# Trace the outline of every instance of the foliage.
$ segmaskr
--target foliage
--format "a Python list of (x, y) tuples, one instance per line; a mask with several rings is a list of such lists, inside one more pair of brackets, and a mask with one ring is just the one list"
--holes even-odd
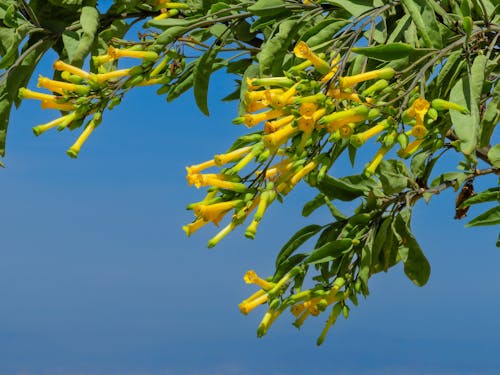
[[(262, 337), (279, 315), (288, 309), (296, 317), (295, 326), (300, 327), (309, 316), (316, 316), (329, 309), (327, 321), (318, 341), (320, 345), (341, 312), (347, 318), (350, 306), (369, 293), (369, 277), (403, 262), (406, 275), (419, 287), (427, 283), (431, 268), (411, 229), (412, 206), (422, 198), (427, 201), (449, 187), (457, 190), (456, 218), (463, 218), (470, 206), (490, 202), (489, 209), (470, 221), (467, 226), (500, 224), (499, 185), (477, 193), (472, 189), (475, 179), (500, 172), (500, 146), (493, 138), (500, 119), (499, 50), (499, 5), (492, 0), (344, 0), (256, 0), (116, 1), (107, 9), (91, 0), (52, 0), (48, 2), (0, 0), (0, 67), (3, 71), (0, 86), (0, 155), (4, 156), (6, 133), (11, 106), (23, 99), (40, 99), (42, 107), (61, 111), (60, 117), (32, 129), (37, 136), (50, 129), (84, 129), (67, 155), (77, 157), (84, 142), (100, 124), (104, 113), (117, 105), (128, 91), (138, 86), (153, 86), (170, 102), (192, 88), (199, 109), (208, 116), (207, 93), (211, 74), (220, 68), (237, 77), (238, 88), (224, 100), (239, 100), (238, 115), (234, 122), (252, 129), (250, 133), (237, 139), (228, 151), (200, 164), (188, 167), (188, 184), (208, 188), (205, 198), (188, 206), (195, 213), (195, 220), (183, 228), (189, 236), (208, 222), (217, 225), (228, 216), (228, 224), (208, 242), (210, 248), (251, 216), (245, 235), (253, 239), (265, 213), (273, 201), (282, 201), (301, 179), (319, 193), (303, 207), (304, 217), (323, 205), (332, 213), (332, 223), (302, 227), (277, 253), (275, 274), (264, 280), (250, 270), (243, 279), (262, 288), (239, 305), (245, 315), (261, 304), (269, 305), (257, 332)], [(364, 169), (349, 176), (330, 176), (330, 168), (340, 157), (349, 157), (353, 165), (359, 148), (367, 152), (375, 144), (379, 148)], [(25, 87), (39, 60), (50, 47), (58, 53), (53, 79), (40, 77), (37, 84), (51, 93), (36, 92)], [(457, 170), (444, 171), (440, 163), (444, 154), (456, 154)], [(343, 214), (335, 205), (335, 201), (355, 201), (359, 204), (352, 214)], [(143, 27), (137, 38), (129, 41), (130, 29), (137, 24)], [(126, 68), (117, 66), (124, 59), (137, 62)], [(312, 239), (316, 238), (311, 250), (303, 252)]]

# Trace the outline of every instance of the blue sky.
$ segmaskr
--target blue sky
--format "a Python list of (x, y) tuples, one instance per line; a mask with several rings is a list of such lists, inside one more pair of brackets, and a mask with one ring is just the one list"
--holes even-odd
[[(188, 240), (180, 228), (192, 218), (184, 207), (200, 198), (201, 192), (186, 185), (184, 166), (211, 158), (213, 154), (226, 151), (233, 139), (246, 131), (230, 124), (236, 113), (236, 104), (217, 101), (233, 85), (228, 78), (218, 74), (211, 82), (211, 118), (198, 113), (190, 92), (170, 105), (147, 88), (131, 93), (121, 106), (106, 114), (103, 122), (84, 147), (77, 161), (64, 154), (79, 134), (49, 132), (35, 139), (30, 127), (53, 119), (56, 112), (42, 111), (35, 102), (26, 102), (12, 115), (5, 170), (1, 171), (2, 193), (0, 272), (0, 374), (7, 374), (179, 374), (183, 375), (312, 374), (499, 374), (500, 290), (500, 251), (495, 246), (498, 228), (463, 228), (464, 221), (453, 221), (454, 192), (444, 192), (428, 205), (419, 203), (415, 209), (413, 228), (433, 268), (428, 286), (418, 289), (405, 278), (401, 266), (373, 278), (370, 297), (352, 310), (348, 321), (340, 320), (320, 349), (314, 344), (325, 317), (310, 319), (299, 332), (287, 317), (277, 322), (265, 338), (257, 340), (255, 331), (264, 309), (260, 309), (245, 317), (238, 312), (237, 304), (255, 290), (241, 280), (247, 268), (265, 276), (271, 273), (275, 255), (281, 246), (301, 225), (330, 221), (327, 212), (320, 210), (307, 220), (299, 216), (303, 203), (314, 196), (314, 191), (302, 185), (289, 195), (283, 205), (275, 204), (266, 216), (254, 241), (245, 239), (238, 230), (214, 249), (204, 247), (214, 230), (205, 228)], [(334, 168), (335, 173), (350, 173), (346, 166)], [(50, 55), (43, 64), (51, 64), (54, 58)]]

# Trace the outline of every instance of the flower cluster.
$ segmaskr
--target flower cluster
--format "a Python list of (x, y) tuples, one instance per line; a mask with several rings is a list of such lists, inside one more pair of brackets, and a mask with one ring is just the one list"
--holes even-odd
[[(304, 61), (289, 69), (282, 77), (247, 78), (244, 100), (246, 113), (232, 122), (254, 129), (263, 124), (259, 131), (240, 138), (227, 153), (216, 155), (211, 160), (187, 167), (187, 182), (196, 187), (208, 187), (208, 193), (204, 199), (188, 206), (195, 213), (195, 220), (182, 228), (189, 235), (210, 222), (218, 226), (225, 216), (231, 216), (230, 222), (214, 237), (207, 244), (211, 248), (255, 211), (252, 219), (245, 232), (246, 237), (254, 238), (259, 224), (266, 210), (274, 200), (289, 193), (300, 180), (307, 178), (312, 185), (322, 178), (333, 162), (336, 147), (345, 147), (349, 144), (360, 148), (369, 138), (377, 137), (382, 145), (364, 171), (367, 176), (373, 174), (384, 157), (396, 144), (401, 144), (400, 157), (407, 157), (419, 149), (428, 131), (426, 126), (437, 118), (437, 112), (427, 100), (416, 95), (411, 98), (410, 105), (402, 114), (402, 122), (411, 126), (411, 130), (405, 132), (404, 125), (395, 120), (398, 110), (387, 104), (395, 93), (390, 82), (397, 73), (389, 67), (347, 76), (340, 76), (341, 58), (337, 53), (332, 56), (332, 62), (328, 63), (322, 55), (314, 53), (305, 42), (299, 42), (294, 49), (295, 57)], [(409, 136), (415, 137), (415, 141), (409, 142)], [(210, 168), (218, 168), (214, 174)], [(439, 109), (444, 109), (443, 100)]]
[[(21, 99), (35, 99), (40, 100), (43, 109), (53, 109), (61, 111), (62, 115), (54, 120), (34, 127), (33, 131), (36, 136), (56, 127), (60, 131), (67, 128), (72, 130), (82, 126), (88, 116), (92, 117), (85, 125), (84, 130), (72, 146), (67, 150), (67, 154), (73, 158), (77, 157), (83, 144), (101, 121), (102, 114), (105, 109), (111, 109), (119, 103), (125, 91), (133, 87), (168, 83), (177, 72), (169, 69), (169, 63), (176, 58), (176, 51), (167, 51), (160, 62), (154, 65), (162, 57), (156, 52), (148, 49), (140, 43), (129, 48), (117, 48), (110, 46), (105, 54), (92, 57), (93, 64), (99, 73), (92, 73), (58, 59), (53, 65), (54, 70), (59, 73), (61, 80), (56, 80), (39, 76), (38, 87), (48, 90), (51, 94), (33, 91), (27, 88), (21, 88), (18, 94)], [(116, 69), (116, 61), (123, 58), (139, 59), (141, 63), (130, 68), (124, 69)]]

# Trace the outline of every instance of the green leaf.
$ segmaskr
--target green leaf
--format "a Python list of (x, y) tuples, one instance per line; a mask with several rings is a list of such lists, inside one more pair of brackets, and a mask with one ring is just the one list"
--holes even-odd
[(325, 199), (326, 198), (324, 194), (320, 193), (314, 198), (305, 204), (302, 210), (302, 216), (306, 217), (308, 216), (318, 208), (326, 204)]
[(305, 263), (310, 264), (317, 264), (331, 261), (339, 257), (343, 253), (352, 247), (352, 239), (340, 239), (331, 241), (316, 249), (304, 260)]
[(335, 5), (340, 7), (344, 9), (348, 12), (355, 17), (358, 17), (367, 12), (372, 10), (376, 7), (382, 5), (381, 1), (375, 0), (354, 0), (344, 1), (328, 0), (327, 2)]
[(282, 0), (259, 0), (252, 5), (247, 8), (248, 11), (258, 16), (265, 17), (269, 17), (277, 15), (285, 11), (289, 11), (285, 8), (286, 2)]
[(76, 66), (81, 67), (85, 58), (91, 50), (98, 29), (99, 23), (99, 13), (97, 9), (93, 6), (83, 6), (81, 9), (80, 21), (82, 33), (79, 43), (78, 47), (72, 55), (71, 64)]
[(279, 253), (276, 259), (276, 268), (287, 259), (289, 258), (291, 254), (310, 238), (316, 234), (323, 228), (322, 226), (313, 224), (314, 225), (309, 225), (301, 229), (292, 236), (282, 248)]
[(287, 259), (281, 263), (279, 265), (276, 269), (276, 271), (273, 277), (273, 282), (275, 282), (281, 279), (285, 274), (291, 270), (297, 265), (301, 263), (306, 257), (307, 259), (308, 254), (299, 253), (301, 254), (296, 254)]
[(314, 47), (319, 45), (327, 41), (332, 39), (340, 30), (351, 22), (347, 20), (343, 20), (327, 19), (306, 32), (302, 37), (310, 47)]
[(490, 209), (482, 214), (478, 216), (465, 225), (467, 227), (479, 226), (494, 225), (500, 224), (500, 205)]
[(431, 183), (431, 187), (436, 187), (444, 183), (451, 183), (455, 190), (456, 192), (458, 189), (467, 178), (468, 177), (466, 173), (460, 172), (448, 172), (443, 174), (442, 174), (435, 178)]
[(279, 76), (282, 72), (283, 59), (289, 48), (293, 39), (296, 34), (298, 24), (296, 20), (286, 20), (280, 23), (278, 32), (263, 45), (261, 50), (257, 56), (262, 76), (263, 75), (272, 75)]
[(337, 199), (345, 201), (351, 201), (358, 197), (365, 195), (365, 192), (369, 191), (370, 187), (365, 183), (363, 186), (362, 182), (365, 180), (369, 181), (371, 179), (364, 178), (361, 176), (350, 176), (339, 179), (330, 176), (326, 176), (318, 183), (317, 188), (329, 198), (330, 200)]
[(383, 190), (387, 195), (395, 194), (400, 192), (408, 186), (409, 182), (409, 173), (404, 163), (400, 160), (383, 160), (380, 164), (377, 170), (377, 173), (382, 184)]
[(212, 69), (219, 49), (218, 47), (213, 47), (210, 49), (198, 59), (194, 67), (193, 75), (194, 77), (193, 87), (194, 89), (194, 96), (197, 104), (199, 108), (205, 115), (209, 116), (208, 103), (208, 89), (210, 77), (212, 73)]
[(429, 278), (431, 269), (429, 263), (412, 233), (408, 225), (399, 213), (395, 221), (395, 227), (399, 236), (401, 237), (402, 246), (407, 247), (408, 251), (406, 260), (403, 259), (404, 263), (404, 271), (408, 278), (417, 286), (422, 286), (426, 284)]
[(466, 155), (471, 155), (474, 151), (476, 146), (479, 121), (479, 116), (477, 106), (472, 101), (470, 81), (469, 77), (465, 76), (458, 80), (451, 91), (449, 100), (462, 106), (469, 110), (469, 114), (464, 114), (457, 111), (450, 111), (451, 120), (457, 136), (460, 141), (460, 150)]
[[(405, 43), (398, 42), (396, 43), (391, 43), (387, 44), (368, 47), (356, 47), (352, 48), (352, 51), (365, 56), (375, 59), (383, 61), (388, 61), (400, 59), (409, 56), (413, 53), (419, 51), (410, 45)], [(424, 50), (427, 52), (430, 50)]]
[(172, 27), (180, 27), (178, 26), (184, 27), (188, 26), (194, 22), (194, 21), (190, 19), (180, 18), (164, 18), (166, 19), (155, 20), (153, 19), (148, 21), (145, 25), (145, 27), (154, 27), (163, 30), (167, 30)]
[(488, 158), (494, 167), (500, 168), (500, 144), (496, 144), (495, 146), (491, 147), (487, 154)]
[(488, 102), (481, 121), (480, 132), (480, 142), (479, 146), (482, 147), (489, 145), (493, 132), (500, 120), (500, 84), (498, 80), (494, 87), (489, 96), (489, 102)]
[(473, 196), (467, 199), (463, 202), (462, 203), (459, 208), (462, 208), (470, 206), (476, 204), (492, 201), (496, 201), (494, 200), (500, 201), (500, 187), (494, 187), (473, 195)]
[[(17, 100), (18, 91), (20, 87), (26, 86), (38, 62), (47, 49), (54, 43), (53, 40), (45, 40), (36, 45), (29, 42), (27, 44), (35, 46), (32, 49), (18, 65), (13, 67), (2, 80), (0, 84), (0, 156), (5, 156), (5, 148), (6, 136), (10, 113), (12, 104)], [(26, 50), (27, 46), (22, 49)]]
[(442, 37), (439, 31), (439, 27), (433, 9), (428, 5), (426, 0), (401, 0), (401, 2), (411, 17), (426, 47), (442, 49)]

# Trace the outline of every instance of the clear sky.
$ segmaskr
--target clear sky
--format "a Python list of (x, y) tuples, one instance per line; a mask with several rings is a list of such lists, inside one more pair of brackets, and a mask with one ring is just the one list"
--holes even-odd
[[(231, 125), (231, 119), (236, 116), (236, 103), (219, 103), (232, 84), (229, 78), (217, 74), (211, 84), (211, 118), (206, 118), (196, 109), (191, 92), (169, 105), (148, 88), (131, 93), (121, 106), (104, 115), (104, 121), (85, 145), (77, 161), (64, 155), (79, 133), (49, 132), (35, 139), (30, 127), (55, 118), (55, 112), (41, 110), (36, 102), (26, 102), (13, 114), (8, 140), (6, 169), (1, 171), (2, 213), (0, 221), (0, 374), (79, 374), (168, 375), (333, 374), (500, 374), (498, 355), (500, 348), (500, 250), (495, 247), (499, 228), (463, 228), (464, 222), (452, 220), (455, 195), (449, 191), (433, 199), (430, 205), (418, 204), (414, 211), (414, 230), (433, 268), (428, 285), (420, 289), (409, 282), (400, 267), (372, 278), (370, 296), (351, 312), (349, 320), (340, 319), (321, 348), (314, 344), (326, 317), (311, 318), (299, 332), (286, 315), (275, 324), (265, 338), (256, 339), (256, 329), (264, 308), (243, 317), (236, 305), (256, 289), (243, 283), (242, 276), (247, 269), (254, 269), (264, 277), (271, 273), (276, 253), (289, 236), (306, 223), (326, 223), (331, 218), (322, 209), (307, 220), (300, 216), (301, 205), (316, 194), (313, 190), (301, 185), (287, 197), (285, 204), (274, 204), (264, 219), (254, 242), (237, 231), (212, 250), (204, 246), (215, 230), (205, 228), (188, 240), (180, 227), (191, 220), (191, 215), (184, 206), (200, 198), (201, 192), (186, 184), (184, 166), (211, 158), (213, 154), (223, 152), (245, 129)], [(352, 173), (345, 168), (334, 168), (334, 173)], [(43, 64), (52, 64), (54, 57), (49, 56)], [(480, 211), (471, 210), (470, 218)]]

